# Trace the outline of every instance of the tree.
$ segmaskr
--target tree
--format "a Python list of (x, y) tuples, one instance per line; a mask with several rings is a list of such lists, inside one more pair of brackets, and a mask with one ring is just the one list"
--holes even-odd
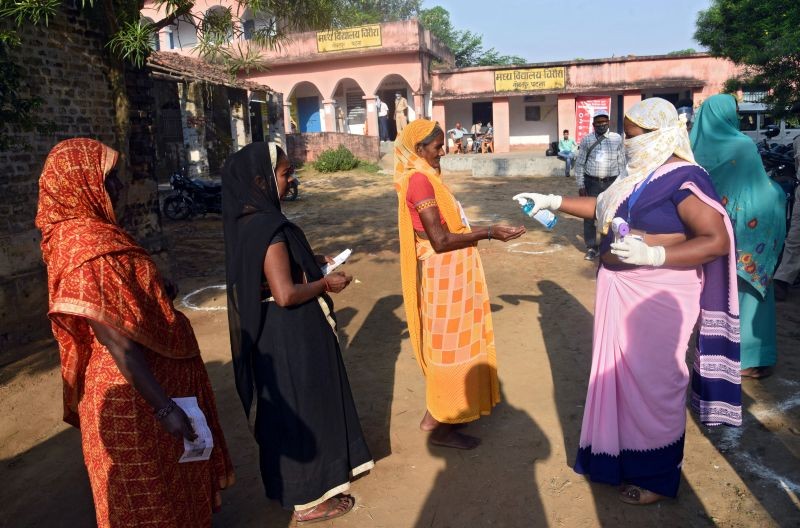
[(343, 0), (334, 18), (334, 24), (338, 27), (345, 27), (403, 20), (407, 20), (418, 16), (421, 8), (421, 0)]
[(714, 0), (709, 8), (698, 15), (695, 40), (708, 47), (713, 55), (727, 58), (738, 65), (744, 66), (744, 73), (728, 83), (727, 88), (748, 88), (765, 89), (767, 93), (765, 101), (773, 107), (773, 112), (778, 116), (786, 115), (790, 111), (800, 111), (800, 3), (796, 0)]
[(440, 6), (422, 10), (421, 9), (419, 19), (422, 25), (427, 29), (455, 54), (455, 67), (486, 66), (492, 65), (523, 64), (527, 62), (524, 58), (516, 56), (502, 55), (493, 48), (484, 49), (482, 35), (474, 33), (468, 30), (461, 31), (454, 28), (451, 21), (449, 12)]

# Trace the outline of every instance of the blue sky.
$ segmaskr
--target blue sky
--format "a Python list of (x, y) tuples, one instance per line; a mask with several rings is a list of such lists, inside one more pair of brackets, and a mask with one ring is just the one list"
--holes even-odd
[(428, 8), (440, 5), (449, 11), (454, 26), (461, 31), (467, 29), (482, 34), (485, 47), (494, 47), (503, 54), (518, 55), (532, 62), (598, 58), (617, 56), (662, 54), (686, 48), (703, 49), (692, 37), (698, 12), (709, 7), (711, 0), (643, 0), (639, 1), (625, 0), (443, 0), (436, 1), (425, 0), (423, 6)]

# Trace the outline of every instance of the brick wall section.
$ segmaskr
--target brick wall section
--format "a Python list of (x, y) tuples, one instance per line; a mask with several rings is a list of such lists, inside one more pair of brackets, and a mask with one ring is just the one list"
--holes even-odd
[[(46, 318), (47, 302), (46, 276), (39, 248), (40, 235), (34, 224), (38, 198), (38, 179), (48, 151), (59, 141), (72, 137), (91, 137), (114, 146), (113, 105), (104, 48), (105, 35), (75, 9), (65, 5), (62, 12), (50, 19), (48, 26), (28, 27), (21, 31), (22, 46), (11, 51), (13, 59), (20, 67), (32, 94), (45, 100), (40, 114), (55, 123), (55, 135), (41, 136), (30, 133), (20, 138), (30, 146), (21, 152), (0, 152), (0, 265), (0, 350), (6, 345), (25, 341), (46, 334), (50, 327)], [(157, 207), (156, 185), (152, 177), (152, 141), (146, 132), (151, 128), (146, 91), (149, 79), (139, 74), (127, 79), (146, 95), (134, 97), (132, 121), (137, 140), (132, 142), (133, 182), (129, 190), (123, 225), (150, 250), (163, 251)]]
[(349, 149), (357, 158), (377, 163), (380, 159), (380, 145), (378, 137), (338, 133), (323, 132), (323, 133), (286, 134), (286, 143), (290, 157), (294, 163), (307, 163), (315, 161), (320, 153), (325, 150), (338, 148), (341, 144)]

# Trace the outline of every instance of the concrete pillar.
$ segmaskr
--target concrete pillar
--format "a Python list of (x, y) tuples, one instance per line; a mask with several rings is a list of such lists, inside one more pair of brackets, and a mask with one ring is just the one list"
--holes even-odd
[(336, 124), (335, 107), (335, 100), (331, 99), (329, 100), (323, 100), (323, 111), (324, 131), (329, 132), (337, 132)]
[(642, 100), (642, 95), (641, 91), (635, 90), (632, 90), (623, 92), (623, 112), (627, 112), (631, 107)]
[(245, 125), (245, 120), (249, 115), (249, 109), (246, 110), (246, 105), (240, 100), (235, 99), (231, 101), (230, 109), (231, 121), (231, 133), (233, 153), (239, 150), (250, 142)]
[(506, 153), (510, 151), (510, 120), (509, 101), (508, 97), (495, 97), (493, 100), (493, 113), (494, 145), (494, 151), (497, 153)]
[(283, 108), (284, 120), (283, 118), (284, 125), (284, 129), (286, 134), (291, 134), (296, 132), (292, 130), (291, 123), (291, 103), (289, 100), (285, 100), (283, 104)]
[(576, 115), (575, 94), (558, 94), (558, 137), (561, 138), (564, 129), (569, 130), (570, 136), (573, 140), (576, 136)]
[(203, 97), (203, 83), (199, 82), (178, 83), (182, 128), (183, 126), (183, 140), (185, 152), (187, 173), (190, 178), (201, 177), (207, 177), (210, 171), (208, 163), (208, 158), (205, 141), (206, 120)]
[(415, 115), (413, 118), (409, 114), (409, 122), (415, 119), (419, 119), (425, 117), (426, 114), (425, 109), (425, 100), (424, 93), (420, 92), (421, 93), (413, 93), (413, 108)]
[(165, 29), (163, 29), (156, 34), (156, 38), (158, 39), (159, 43), (159, 49), (162, 51), (171, 50), (170, 37), (172, 31), (168, 28)]
[(376, 106), (376, 95), (366, 95), (361, 97), (366, 103), (366, 110), (365, 135), (377, 137), (379, 134), (378, 118)]
[(442, 101), (433, 101), (432, 119), (438, 123), (443, 130), (446, 130), (446, 116), (445, 103)]

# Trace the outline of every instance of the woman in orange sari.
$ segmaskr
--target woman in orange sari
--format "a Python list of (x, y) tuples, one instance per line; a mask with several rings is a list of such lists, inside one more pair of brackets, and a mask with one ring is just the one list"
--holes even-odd
[[(59, 348), (64, 389), (64, 421), (81, 429), (83, 454), (93, 493), (98, 527), (151, 527), (175, 528), (211, 526), (211, 511), (221, 506), (220, 490), (233, 483), (232, 467), (219, 423), (212, 388), (189, 320), (175, 309), (150, 255), (116, 224), (112, 203), (121, 185), (114, 169), (117, 153), (94, 139), (71, 139), (57, 144), (48, 155), (41, 177), (36, 225), (42, 232), (41, 248), (48, 273), (49, 315)], [(197, 438), (189, 418), (173, 401), (173, 397), (195, 397), (211, 428), (214, 444), (209, 461), (177, 463), (184, 450), (183, 439)]]
[(459, 203), (442, 180), (440, 173), (440, 159), (443, 154), (444, 133), (436, 122), (419, 118), (406, 126), (395, 144), (395, 185), (399, 201), (398, 216), (402, 286), (410, 337), (416, 357), (426, 379), (426, 412), (420, 425), (421, 429), (431, 433), (429, 439), (432, 444), (462, 449), (471, 449), (479, 445), (479, 439), (459, 432), (458, 427), (490, 413), (500, 398), (490, 306), (483, 269), (477, 247), (478, 241), (496, 239), (504, 242), (521, 236), (525, 228), (500, 225), (471, 229)]

